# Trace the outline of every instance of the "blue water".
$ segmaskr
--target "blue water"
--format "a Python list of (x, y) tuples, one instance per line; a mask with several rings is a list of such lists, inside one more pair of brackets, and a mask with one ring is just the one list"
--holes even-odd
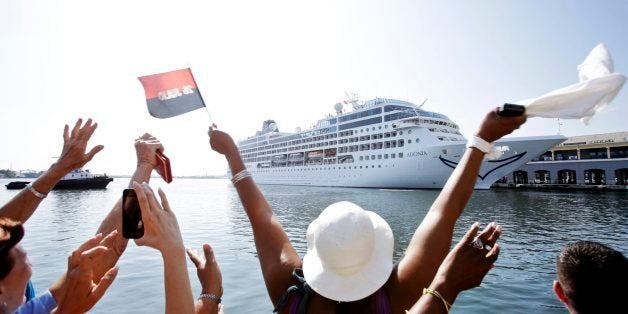
[[(567, 313), (553, 295), (551, 285), (555, 277), (554, 266), (556, 254), (564, 243), (578, 239), (597, 240), (628, 254), (628, 193), (582, 193), (492, 190), (476, 191), (456, 227), (455, 243), (474, 220), (485, 224), (494, 220), (502, 224), (501, 253), (495, 267), (486, 277), (481, 287), (462, 293), (455, 302), (452, 313)], [(266, 292), (258, 262), (249, 223), (235, 191), (226, 179), (176, 179), (170, 186), (157, 179), (153, 184), (164, 188), (177, 215), (186, 245), (199, 249), (204, 241), (212, 244), (223, 272), (224, 304), (226, 313), (271, 313), (272, 306)], [(308, 224), (328, 205), (336, 201), (347, 200), (380, 214), (392, 227), (395, 237), (395, 259), (402, 255), (413, 233), (439, 192), (431, 190), (413, 190), (409, 191), (366, 189), (273, 186), (262, 186), (263, 190), (298, 252), (303, 255), (306, 249), (305, 232)], [(26, 236), (22, 242), (33, 264), (33, 278), (37, 291), (41, 292), (58, 278), (66, 268), (67, 254), (95, 232), (102, 219), (121, 195), (128, 179), (116, 179), (105, 191), (53, 191), (26, 225)], [(119, 263), (120, 273), (106, 295), (93, 309), (92, 313), (149, 313), (162, 312), (164, 308), (163, 265), (158, 251), (131, 243)], [(194, 293), (200, 293), (200, 288), (193, 265), (187, 262)], [(0, 202), (5, 202), (17, 192), (1, 188)], [(2, 186), (11, 180), (0, 179)]]

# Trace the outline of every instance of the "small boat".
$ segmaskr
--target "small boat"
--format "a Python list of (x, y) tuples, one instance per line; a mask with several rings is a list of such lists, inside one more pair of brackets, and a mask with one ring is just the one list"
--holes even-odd
[[(88, 171), (90, 170), (76, 169), (63, 177), (53, 188), (55, 190), (59, 190), (63, 189), (72, 190), (97, 189), (105, 189), (108, 184), (113, 181), (113, 178), (109, 177), (105, 174), (101, 175), (94, 175)], [(31, 182), (21, 181), (15, 181), (5, 185), (7, 189), (22, 189)]]
[(25, 181), (13, 181), (15, 182), (10, 182), (10, 183), (5, 185), (7, 189), (13, 190), (16, 189), (23, 189), (26, 185), (30, 183), (31, 182)]

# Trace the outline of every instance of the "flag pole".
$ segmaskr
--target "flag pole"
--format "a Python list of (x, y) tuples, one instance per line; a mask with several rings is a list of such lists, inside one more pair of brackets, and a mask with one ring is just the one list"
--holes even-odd
[(207, 107), (205, 102), (200, 91), (200, 88), (196, 81), (191, 69), (191, 68), (188, 63), (188, 68), (191, 74), (194, 83), (197, 89), (197, 91), (201, 100), (203, 103), (206, 110), (206, 112), (208, 116), (210, 124), (210, 128), (214, 123), (208, 108)]

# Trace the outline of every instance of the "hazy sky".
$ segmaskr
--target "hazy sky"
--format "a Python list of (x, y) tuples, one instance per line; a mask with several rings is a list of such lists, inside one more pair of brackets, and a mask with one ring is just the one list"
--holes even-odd
[[(111, 174), (129, 174), (135, 165), (133, 138), (147, 131), (163, 140), (175, 175), (224, 174), (227, 163), (207, 146), (206, 130), (209, 124), (207, 114), (200, 110), (162, 121), (149, 116), (138, 76), (191, 66), (215, 123), (238, 139), (253, 135), (266, 119), (275, 119), (281, 132), (308, 127), (333, 109), (333, 105), (344, 98), (345, 91), (358, 93), (364, 101), (379, 96), (419, 102), (428, 97), (425, 109), (445, 114), (461, 126), (464, 135), (473, 133), (485, 111), (499, 104), (533, 97), (578, 81), (576, 67), (596, 44), (604, 41), (613, 56), (616, 71), (628, 75), (628, 1), (289, 1), (64, 1), (6, 0), (0, 6), (0, 168), (45, 169), (61, 151), (63, 125), (81, 117), (91, 117), (100, 124), (92, 142), (106, 147), (87, 168)], [(624, 89), (606, 110), (594, 117), (588, 128), (578, 121), (564, 121), (561, 133), (568, 136), (628, 130), (628, 93)], [(557, 134), (557, 120), (535, 118), (517, 132), (517, 136)]]

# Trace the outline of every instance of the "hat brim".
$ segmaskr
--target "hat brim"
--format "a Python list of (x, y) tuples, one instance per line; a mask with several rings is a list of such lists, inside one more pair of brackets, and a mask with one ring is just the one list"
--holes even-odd
[(312, 289), (322, 296), (336, 301), (349, 302), (362, 299), (372, 294), (385, 284), (391, 274), (393, 267), (392, 259), (394, 244), (392, 230), (385, 220), (373, 212), (366, 211), (373, 224), (375, 233), (373, 254), (370, 259), (361, 270), (350, 276), (340, 275), (325, 267), (322, 263), (315, 248), (309, 249), (303, 259), (303, 269), (305, 280)]

